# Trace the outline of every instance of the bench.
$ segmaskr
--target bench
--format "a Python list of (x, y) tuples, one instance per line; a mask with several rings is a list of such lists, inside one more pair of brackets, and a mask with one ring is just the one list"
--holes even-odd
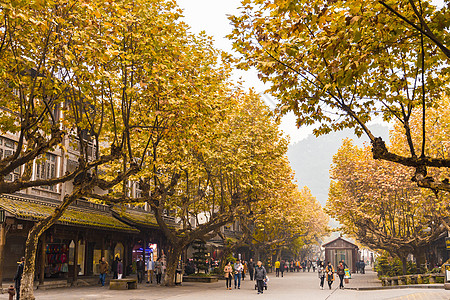
[(137, 289), (137, 280), (135, 279), (111, 279), (110, 282), (110, 289), (113, 290), (122, 290), (133, 289)]

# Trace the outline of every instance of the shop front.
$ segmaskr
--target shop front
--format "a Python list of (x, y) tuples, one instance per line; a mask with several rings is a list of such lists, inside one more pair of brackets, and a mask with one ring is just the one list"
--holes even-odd
[[(97, 205), (80, 200), (76, 205), (69, 207), (58, 222), (41, 235), (38, 246), (36, 261), (36, 276), (41, 284), (47, 279), (55, 278), (66, 279), (71, 282), (75, 282), (79, 276), (87, 276), (99, 274), (98, 264), (103, 255), (111, 265), (115, 254), (125, 257), (126, 253), (125, 245), (130, 244), (132, 240), (140, 234), (139, 230), (120, 221), (113, 217), (107, 206)], [(47, 201), (11, 196), (1, 196), (0, 208), (6, 212), (5, 220), (2, 225), (2, 240), (0, 267), (0, 280), (13, 280), (17, 267), (17, 262), (25, 253), (25, 243), (29, 231), (37, 221), (49, 215), (58, 203), (51, 203)]]

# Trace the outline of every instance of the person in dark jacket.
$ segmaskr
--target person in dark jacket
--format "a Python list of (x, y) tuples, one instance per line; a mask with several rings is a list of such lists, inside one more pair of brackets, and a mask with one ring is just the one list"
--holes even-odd
[(17, 271), (14, 278), (15, 284), (16, 295), (16, 299), (19, 300), (20, 298), (20, 290), (22, 275), (23, 275), (25, 258), (23, 256), (20, 261), (18, 266)]
[(267, 274), (266, 270), (263, 265), (262, 267), (262, 262), (258, 260), (257, 265), (255, 268), (255, 279), (257, 283), (258, 293), (258, 294), (262, 294), (263, 292), (264, 286), (264, 282), (266, 279)]
[(141, 283), (142, 283), (144, 275), (145, 269), (145, 264), (142, 256), (137, 260), (136, 264), (137, 274), (138, 282)]
[(345, 267), (343, 261), (341, 261), (337, 267), (336, 270), (337, 275), (339, 276), (340, 282), (339, 287), (340, 289), (344, 289), (344, 285), (343, 282), (345, 274)]
[(284, 276), (284, 272), (286, 267), (286, 264), (284, 260), (282, 260), (280, 264), (280, 268), (281, 276), (282, 277)]
[(360, 270), (361, 274), (365, 274), (365, 264), (364, 260), (361, 260), (360, 265)]
[(119, 256), (116, 256), (115, 259), (112, 264), (113, 278), (114, 279), (118, 279), (117, 266), (119, 258)]
[(252, 257), (248, 263), (248, 269), (250, 277), (250, 280), (252, 281), (254, 280), (253, 278), (255, 265), (254, 267), (254, 264)]

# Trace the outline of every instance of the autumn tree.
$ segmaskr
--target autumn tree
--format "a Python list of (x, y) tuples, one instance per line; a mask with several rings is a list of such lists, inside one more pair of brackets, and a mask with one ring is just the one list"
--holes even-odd
[[(0, 159), (0, 193), (12, 193), (26, 188), (45, 185), (49, 186), (73, 180), (74, 188), (63, 200), (50, 216), (36, 223), (29, 233), (26, 244), (25, 265), (20, 294), (22, 299), (34, 299), (33, 286), (36, 250), (39, 236), (54, 223), (74, 200), (92, 193), (94, 189), (106, 192), (139, 170), (147, 150), (133, 151), (131, 141), (138, 138), (142, 131), (135, 129), (138, 125), (144, 127), (147, 133), (158, 127), (153, 124), (147, 126), (132, 118), (139, 109), (137, 102), (148, 102), (147, 91), (143, 88), (143, 82), (154, 75), (145, 68), (152, 63), (155, 52), (163, 53), (165, 49), (159, 49), (155, 35), (164, 35), (167, 31), (160, 29), (169, 28), (179, 16), (173, 2), (145, 1), (117, 1), (110, 3), (99, 1), (56, 1), (18, 2), (4, 1), (0, 3), (1, 22), (0, 65), (0, 75), (3, 83), (0, 87), (0, 106), (2, 110), (0, 117), (0, 132), (14, 134), (18, 138), (14, 153)], [(42, 160), (47, 152), (57, 150), (64, 156), (67, 143), (80, 151), (78, 166), (62, 176), (48, 179), (36, 179), (32, 177), (33, 162)], [(105, 170), (120, 161), (121, 171), (109, 177), (103, 175)], [(18, 178), (11, 180), (7, 175), (21, 167)], [(154, 30), (154, 37), (149, 34), (148, 30)]]
[(412, 183), (410, 179), (414, 172), (409, 168), (387, 161), (373, 160), (369, 147), (361, 148), (352, 144), (351, 140), (345, 140), (342, 146), (334, 157), (331, 173), (332, 181), (330, 187), (327, 209), (328, 214), (340, 222), (343, 231), (355, 237), (358, 241), (372, 249), (385, 250), (401, 259), (403, 263), (404, 272), (406, 275), (406, 259), (409, 253), (415, 255), (418, 266), (425, 262), (425, 248), (442, 233), (447, 229), (441, 224), (444, 217), (435, 205), (436, 201), (435, 195), (428, 190), (422, 190)]
[(294, 250), (304, 245), (316, 242), (319, 237), (325, 234), (327, 225), (328, 218), (323, 211), (321, 206), (311, 194), (310, 190), (306, 187), (299, 190), (297, 183), (294, 180), (293, 172), (286, 157), (283, 157), (267, 167), (265, 174), (266, 181), (265, 188), (258, 191), (255, 195), (257, 200), (249, 206), (249, 211), (239, 218), (241, 224), (244, 230), (242, 241), (249, 245), (255, 252), (258, 259), (262, 256), (269, 255), (274, 251), (280, 256), (282, 249), (287, 249)]
[[(242, 56), (239, 66), (243, 68), (256, 67), (262, 81), (270, 83), (269, 92), (280, 101), (278, 109), (280, 113), (295, 112), (298, 126), (320, 124), (314, 131), (316, 135), (346, 128), (354, 128), (357, 135), (366, 134), (371, 141), (373, 157), (415, 168), (413, 179), (419, 186), (438, 191), (450, 191), (448, 180), (442, 180), (429, 176), (428, 168), (450, 168), (449, 159), (428, 155), (427, 133), (426, 126), (421, 126), (420, 144), (413, 144), (412, 139), (411, 116), (416, 112), (420, 113), (422, 125), (427, 121), (427, 112), (447, 90), (449, 76), (447, 67), (448, 51), (446, 47), (448, 21), (445, 17), (449, 8), (438, 9), (428, 1), (300, 1), (275, 1), (243, 0), (241, 14), (230, 18), (235, 27), (229, 37), (234, 40), (234, 47)], [(403, 125), (402, 137), (408, 144), (408, 152), (400, 153), (390, 151), (381, 137), (375, 137), (367, 126), (368, 122), (381, 116), (386, 121), (396, 120)]]

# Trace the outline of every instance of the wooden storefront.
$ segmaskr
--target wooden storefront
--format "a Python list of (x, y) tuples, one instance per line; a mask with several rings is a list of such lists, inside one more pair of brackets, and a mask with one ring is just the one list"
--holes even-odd
[[(38, 248), (36, 267), (36, 279), (41, 283), (50, 278), (66, 279), (71, 283), (76, 283), (79, 276), (90, 276), (98, 274), (98, 261), (104, 256), (111, 266), (115, 255), (120, 256), (123, 260), (125, 271), (131, 270), (134, 263), (133, 250), (139, 242), (144, 250), (149, 243), (157, 243), (162, 250), (166, 245), (165, 239), (155, 222), (148, 223), (135, 227), (130, 220), (123, 221), (116, 209), (82, 200), (80, 200), (69, 207), (57, 223), (51, 227), (41, 236)], [(6, 214), (1, 233), (2, 237), (0, 241), (0, 280), (11, 281), (15, 274), (17, 267), (17, 262), (24, 254), (26, 237), (35, 222), (47, 216), (55, 207), (59, 203), (42, 199), (20, 197), (9, 195), (1, 195), (0, 200), (0, 207)], [(148, 212), (138, 212), (138, 216), (145, 215), (152, 215)], [(136, 213), (131, 210), (127, 213), (133, 217)]]
[(356, 273), (356, 263), (358, 259), (358, 246), (340, 237), (321, 246), (325, 249), (325, 263), (330, 262), (335, 268), (339, 263), (342, 259), (348, 266), (352, 273)]

